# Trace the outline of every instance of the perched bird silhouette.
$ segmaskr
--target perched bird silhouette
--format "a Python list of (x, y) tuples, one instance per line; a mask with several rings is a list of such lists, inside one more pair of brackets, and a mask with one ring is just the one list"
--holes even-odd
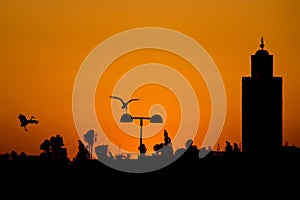
[(117, 100), (121, 101), (122, 104), (121, 109), (123, 109), (123, 112), (127, 114), (128, 109), (128, 105), (130, 102), (140, 100), (140, 99), (135, 98), (131, 99), (126, 102), (121, 98), (116, 96), (108, 96), (113, 99), (119, 99)]
[(28, 131), (26, 126), (29, 124), (38, 124), (39, 121), (34, 119), (36, 117), (32, 116), (31, 117), (30, 119), (27, 119), (25, 115), (21, 114), (19, 114), (18, 117), (19, 120), (21, 124), (20, 123), (21, 127), (24, 127), (24, 130), (27, 131)]

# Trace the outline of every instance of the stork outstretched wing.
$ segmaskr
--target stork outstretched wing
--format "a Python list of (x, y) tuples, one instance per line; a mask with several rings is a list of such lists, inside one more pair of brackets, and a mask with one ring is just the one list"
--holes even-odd
[(122, 98), (115, 96), (108, 96), (113, 99), (117, 99), (120, 100), (123, 105), (125, 104), (125, 102)]
[(130, 103), (132, 101), (141, 100), (139, 99), (138, 99), (134, 98), (136, 99), (131, 99), (127, 102)]

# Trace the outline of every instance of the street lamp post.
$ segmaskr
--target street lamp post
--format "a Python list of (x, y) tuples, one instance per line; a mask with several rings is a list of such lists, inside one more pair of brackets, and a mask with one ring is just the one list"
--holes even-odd
[(150, 123), (162, 123), (163, 121), (161, 116), (156, 114), (151, 117), (134, 117), (128, 114), (123, 114), (121, 118), (120, 122), (132, 122), (134, 118), (135, 119), (139, 119), (140, 123), (139, 126), (140, 124), (140, 144), (139, 146), (140, 154), (145, 153), (145, 148), (142, 142), (142, 134), (143, 120), (150, 120)]
[(142, 134), (143, 120), (146, 119), (150, 120), (152, 118), (148, 117), (130, 117), (133, 119), (139, 119), (140, 123), (140, 144), (139, 146), (140, 154), (142, 153), (146, 153), (145, 148), (143, 148), (142, 138)]

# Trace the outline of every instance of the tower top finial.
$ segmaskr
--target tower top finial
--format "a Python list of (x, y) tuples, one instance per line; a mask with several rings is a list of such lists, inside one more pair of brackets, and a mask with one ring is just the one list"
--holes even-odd
[(262, 51), (264, 47), (264, 43), (263, 36), (261, 38), (261, 42), (260, 46), (262, 49)]

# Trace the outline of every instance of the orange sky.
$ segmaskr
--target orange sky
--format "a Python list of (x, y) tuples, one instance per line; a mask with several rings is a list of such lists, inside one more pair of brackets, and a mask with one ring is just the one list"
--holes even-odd
[[(300, 11), (300, 2), (295, 0), (260, 1), (218, 0), (205, 1), (199, 0), (172, 1), (168, 0), (162, 1), (114, 1), (85, 1), (75, 0), (47, 2), (46, 1), (0, 1), (0, 67), (1, 80), (0, 89), (1, 95), (0, 104), (1, 108), (0, 125), (0, 154), (14, 150), (19, 153), (23, 151), (29, 154), (40, 154), (39, 145), (45, 140), (58, 133), (63, 137), (70, 159), (76, 155), (79, 136), (74, 125), (72, 110), (72, 92), (76, 75), (83, 61), (95, 47), (110, 36), (129, 29), (148, 26), (169, 28), (183, 33), (191, 37), (204, 47), (216, 64), (224, 81), (227, 99), (227, 113), (224, 127), (218, 142), (223, 149), (225, 140), (241, 144), (241, 77), (250, 75), (250, 55), (259, 49), (260, 36), (264, 36), (266, 49), (274, 56), (274, 76), (283, 76), (283, 140), (300, 147), (300, 129), (298, 121), (300, 117), (300, 107), (296, 105), (300, 100), (298, 92), (300, 89), (298, 59), (300, 52)], [(116, 126), (113, 122), (111, 127), (102, 117), (101, 110), (106, 103), (110, 105), (111, 101), (108, 96), (113, 87), (114, 82), (106, 81), (112, 78), (116, 79), (122, 75), (116, 72), (118, 65), (123, 65), (122, 71), (144, 63), (155, 62), (174, 67), (189, 78), (193, 77), (190, 66), (177, 56), (169, 53), (156, 50), (145, 50), (130, 53), (121, 57), (109, 66), (110, 74), (103, 77), (108, 84), (105, 88), (100, 80), (95, 98), (97, 114), (105, 130)], [(150, 91), (155, 91), (164, 97), (162, 102), (168, 115), (165, 127), (173, 138), (178, 125), (170, 125), (179, 121), (178, 106), (176, 99), (166, 88), (148, 85), (136, 91), (134, 95), (148, 100), (133, 104), (130, 108), (136, 115), (146, 115), (150, 106), (157, 98), (149, 99), (156, 94)], [(196, 92), (201, 99), (199, 103), (201, 111), (200, 129), (196, 137), (195, 144), (201, 144), (209, 121), (209, 94), (199, 76)], [(29, 125), (26, 133), (20, 126), (17, 117), (19, 113), (36, 116), (41, 122), (37, 125)], [(120, 133), (120, 138), (113, 135), (108, 135), (117, 146), (122, 139), (122, 147), (137, 150), (138, 139), (128, 138)], [(152, 150), (152, 144), (163, 142), (163, 134), (160, 130), (154, 138), (145, 141), (148, 149)], [(108, 97), (101, 103), (102, 95)], [(115, 128), (111, 128), (115, 133), (119, 130)]]

